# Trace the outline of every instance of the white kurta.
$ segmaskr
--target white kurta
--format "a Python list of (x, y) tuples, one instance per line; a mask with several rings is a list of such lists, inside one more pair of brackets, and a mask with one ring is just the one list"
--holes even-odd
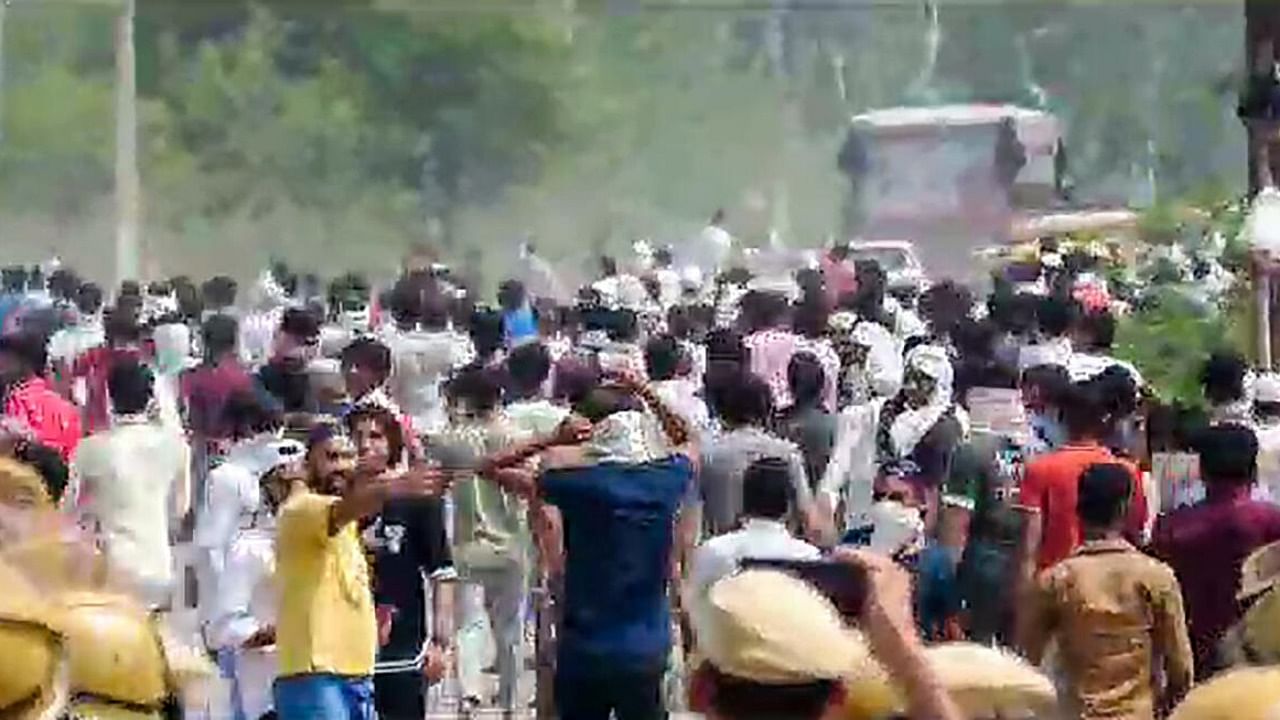
[(242, 645), (259, 630), (276, 625), (279, 591), (275, 578), (275, 531), (270, 528), (252, 528), (239, 533), (228, 551), (216, 601), (210, 639), (219, 650), (229, 652), (233, 660), (233, 688), (246, 718), (256, 719), (272, 709), (272, 686), (276, 676), (278, 663), (274, 645), (261, 648), (245, 649)]

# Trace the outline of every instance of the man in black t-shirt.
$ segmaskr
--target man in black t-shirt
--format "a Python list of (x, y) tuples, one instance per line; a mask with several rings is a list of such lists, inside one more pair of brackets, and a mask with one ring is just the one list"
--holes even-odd
[[(425, 715), (425, 681), (438, 681), (443, 657), (452, 652), (453, 636), (451, 629), (453, 610), (446, 597), (452, 595), (451, 581), (456, 577), (445, 532), (442, 504), (438, 499), (414, 499), (388, 502), (381, 513), (365, 531), (365, 543), (373, 558), (374, 596), (378, 616), (381, 647), (375, 667), (375, 685), (377, 706), (382, 720), (419, 719)], [(432, 582), (432, 633), (427, 634), (425, 577)]]
[[(380, 646), (374, 676), (376, 706), (381, 720), (421, 720), (425, 715), (425, 692), (427, 684), (440, 681), (453, 647), (453, 581), (456, 577), (446, 533), (443, 506), (437, 498), (388, 500), (381, 513), (364, 528), (362, 536), (371, 560)], [(403, 457), (404, 447), (401, 426), (388, 410), (376, 406), (355, 408), (346, 419), (363, 464), (376, 466), (397, 465), (388, 459)], [(425, 581), (432, 583), (431, 633), (427, 633)]]

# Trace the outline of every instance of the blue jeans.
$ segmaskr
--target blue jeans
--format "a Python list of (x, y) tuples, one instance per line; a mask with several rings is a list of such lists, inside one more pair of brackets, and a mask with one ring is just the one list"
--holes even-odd
[(279, 720), (377, 720), (372, 679), (367, 677), (348, 677), (325, 674), (288, 676), (277, 679), (274, 687), (275, 706)]

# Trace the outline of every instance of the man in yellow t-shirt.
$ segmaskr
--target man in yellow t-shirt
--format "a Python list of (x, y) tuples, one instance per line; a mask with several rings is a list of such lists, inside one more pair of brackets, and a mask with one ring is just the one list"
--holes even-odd
[(276, 640), (281, 672), (275, 686), (276, 711), (281, 720), (371, 720), (375, 717), (372, 675), (378, 643), (377, 626), (366, 560), (358, 534), (358, 521), (377, 513), (385, 501), (393, 497), (428, 497), (440, 495), (443, 485), (441, 472), (423, 468), (404, 473), (371, 474), (357, 467), (353, 445), (326, 425), (313, 432), (308, 450), (309, 487), (295, 491), (279, 512), (276, 565), (282, 594)]

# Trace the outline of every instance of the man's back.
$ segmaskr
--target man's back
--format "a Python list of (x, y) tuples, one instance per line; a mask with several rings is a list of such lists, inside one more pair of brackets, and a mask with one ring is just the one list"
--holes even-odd
[(819, 407), (811, 407), (789, 413), (780, 424), (779, 430), (784, 437), (797, 445), (803, 456), (809, 481), (814, 484), (821, 478), (827, 467), (834, 443), (837, 425), (837, 416)]
[(169, 511), (176, 480), (182, 476), (186, 457), (183, 436), (140, 418), (118, 418), (115, 429), (91, 436), (81, 443), (75, 462), (81, 512), (93, 520), (105, 542), (108, 563), (125, 569), (143, 579), (167, 582), (171, 578), (169, 535)]
[(546, 501), (558, 507), (563, 519), (566, 571), (563, 633), (559, 651), (563, 670), (581, 673), (597, 669), (620, 670), (648, 670), (660, 668), (670, 644), (670, 621), (666, 590), (675, 516), (692, 475), (692, 465), (686, 457), (676, 456), (664, 460), (639, 464), (609, 463), (547, 470), (540, 484)]
[(797, 508), (810, 505), (812, 495), (800, 453), (794, 444), (770, 434), (758, 428), (746, 427), (729, 431), (710, 443), (704, 451), (699, 481), (704, 510), (704, 522), (710, 535), (719, 535), (735, 529), (742, 507), (742, 488), (743, 474), (752, 462), (767, 457), (778, 457), (791, 463)]
[[(1123, 540), (1101, 540), (1085, 543), (1071, 556), (1040, 575), (1036, 599), (1036, 630), (1056, 636), (1071, 689), (1069, 700), (1080, 718), (1153, 718), (1152, 675), (1153, 659), (1163, 657), (1167, 670), (1178, 676), (1169, 681), (1183, 687), (1190, 679), (1190, 650), (1185, 630), (1180, 589), (1171, 568), (1139, 552)], [(1035, 654), (1043, 647), (1043, 640), (1034, 640)]]
[(1146, 516), (1146, 501), (1139, 475), (1135, 466), (1114, 456), (1108, 449), (1092, 443), (1085, 444), (1073, 443), (1051, 453), (1035, 458), (1028, 465), (1020, 488), (1019, 505), (1040, 511), (1043, 528), (1037, 568), (1044, 569), (1065, 558), (1079, 545), (1081, 537), (1079, 523), (1076, 514), (1077, 483), (1084, 470), (1094, 464), (1117, 463), (1125, 465), (1130, 471), (1132, 492), (1125, 529), (1133, 538), (1139, 538), (1144, 528)]
[(414, 419), (416, 425), (425, 430), (437, 430), (446, 421), (441, 385), (453, 371), (475, 360), (475, 348), (468, 337), (452, 331), (441, 330), (437, 331), (414, 331), (391, 333), (386, 341), (392, 356), (391, 395), (404, 412)]
[(1183, 587), (1191, 636), (1201, 677), (1206, 677), (1219, 667), (1217, 660), (1217, 646), (1224, 632), (1240, 618), (1243, 609), (1236, 599), (1241, 566), (1245, 558), (1255, 549), (1280, 538), (1280, 506), (1248, 499), (1249, 487), (1241, 487), (1225, 496), (1212, 497), (1194, 506), (1177, 510), (1158, 519), (1153, 533), (1152, 552), (1174, 568)]

